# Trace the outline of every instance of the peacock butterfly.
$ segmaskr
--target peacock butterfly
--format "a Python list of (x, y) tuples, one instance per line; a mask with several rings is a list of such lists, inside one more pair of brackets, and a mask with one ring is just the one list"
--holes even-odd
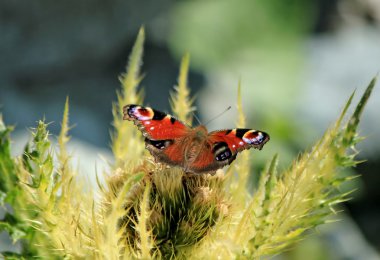
[(133, 121), (142, 133), (145, 138), (146, 148), (155, 157), (156, 161), (165, 163), (169, 165), (182, 167), (186, 172), (197, 173), (208, 173), (213, 172), (229, 164), (236, 159), (237, 153), (243, 150), (253, 148), (261, 150), (265, 143), (269, 141), (269, 135), (264, 132), (256, 130), (238, 128), (234, 129), (214, 131), (209, 133), (204, 125), (200, 125), (193, 128), (178, 120), (170, 115), (151, 108), (132, 104), (124, 106), (123, 111), (124, 115), (123, 119)]

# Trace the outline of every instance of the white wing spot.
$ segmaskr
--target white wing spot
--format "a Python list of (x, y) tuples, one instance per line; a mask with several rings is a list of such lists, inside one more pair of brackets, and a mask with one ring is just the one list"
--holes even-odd
[(150, 127), (150, 130), (154, 130), (155, 128), (154, 127)]
[(243, 137), (242, 139), (247, 143), (250, 144), (252, 144), (252, 140), (248, 138)]
[(245, 145), (244, 144), (244, 142), (240, 141), (239, 144), (241, 146)]

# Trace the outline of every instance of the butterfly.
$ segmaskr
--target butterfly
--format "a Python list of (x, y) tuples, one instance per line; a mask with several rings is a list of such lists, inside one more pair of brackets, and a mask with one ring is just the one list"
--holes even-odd
[(189, 126), (170, 115), (151, 108), (133, 104), (130, 104), (123, 107), (124, 120), (133, 121), (142, 133), (145, 138), (146, 149), (152, 154), (156, 161), (172, 166), (178, 166), (183, 168), (185, 172), (196, 173), (211, 173), (229, 164), (236, 159), (237, 154), (246, 149), (255, 148), (261, 150), (264, 145), (270, 139), (268, 134), (257, 130), (237, 128), (233, 129), (213, 131), (209, 133), (204, 125), (200, 125), (193, 128)]

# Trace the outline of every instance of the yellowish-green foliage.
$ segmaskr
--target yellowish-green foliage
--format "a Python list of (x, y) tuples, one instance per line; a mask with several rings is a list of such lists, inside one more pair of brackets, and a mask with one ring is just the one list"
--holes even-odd
[[(236, 200), (236, 202), (242, 202), (246, 201), (248, 193), (246, 192), (247, 184), (248, 179), (250, 171), (250, 159), (248, 153), (243, 153), (238, 156), (237, 160), (234, 165), (230, 169), (226, 178), (229, 182), (230, 191), (232, 195)], [(237, 106), (238, 116), (236, 124), (236, 128), (246, 128), (246, 119), (244, 114), (242, 104), (241, 87), (241, 83), (239, 80), (238, 89), (238, 95)], [(243, 209), (245, 205), (241, 205)], [(235, 174), (237, 171), (238, 175)]]
[(181, 63), (179, 76), (178, 79), (178, 86), (174, 87), (176, 92), (171, 94), (171, 105), (174, 115), (180, 120), (190, 125), (192, 124), (193, 100), (190, 96), (190, 92), (187, 83), (187, 78), (190, 60), (190, 55), (187, 53), (183, 58)]
[[(122, 120), (122, 107), (128, 103), (142, 103), (142, 94), (136, 90), (142, 78), (139, 70), (142, 60), (144, 31), (140, 30), (127, 67), (127, 73), (121, 77), (122, 89), (118, 95), (118, 101), (113, 107), (114, 120), (111, 146), (115, 159), (110, 171), (105, 174), (105, 183), (100, 183), (97, 197), (91, 188), (83, 186), (70, 162), (71, 157), (65, 149), (69, 139), (69, 108), (67, 99), (64, 109), (61, 132), (58, 137), (58, 151), (51, 144), (46, 122), (39, 121), (36, 128), (32, 130), (32, 141), (26, 148), (22, 158), (12, 158), (10, 154), (10, 137), (11, 127), (7, 127), (0, 121), (0, 206), (9, 203), (14, 211), (7, 211), (4, 219), (0, 221), (0, 230), (7, 230), (14, 240), (24, 239), (23, 248), (21, 254), (2, 252), (6, 256), (25, 257), (84, 259), (132, 259), (170, 258), (221, 259), (241, 258), (254, 259), (279, 253), (300, 239), (306, 231), (326, 222), (329, 216), (335, 214), (334, 206), (348, 198), (348, 193), (341, 193), (338, 186), (352, 179), (339, 173), (341, 168), (354, 166), (356, 152), (352, 149), (359, 139), (356, 131), (363, 108), (375, 84), (375, 79), (371, 82), (351, 118), (345, 124), (344, 117), (352, 100), (352, 95), (337, 121), (311, 149), (295, 159), (292, 166), (284, 172), (277, 173), (277, 154), (261, 174), (257, 187), (253, 193), (246, 188), (250, 170), (248, 151), (241, 153), (234, 164), (225, 170), (218, 170), (215, 175), (195, 175), (186, 173), (180, 168), (171, 168), (154, 162), (149, 154), (145, 152), (143, 138), (135, 126)], [(187, 81), (189, 58), (188, 53), (182, 61), (177, 85), (170, 101), (174, 115), (191, 125), (193, 108)], [(241, 101), (241, 88), (239, 82), (237, 107), (239, 114), (237, 127), (246, 127)]]
[(143, 77), (140, 74), (140, 67), (142, 62), (143, 44), (145, 36), (144, 29), (140, 29), (137, 39), (130, 56), (127, 68), (127, 73), (122, 75), (120, 78), (122, 84), (122, 88), (121, 92), (117, 92), (117, 102), (113, 107), (113, 112), (114, 122), (113, 120), (114, 131), (112, 135), (112, 149), (115, 159), (115, 167), (119, 167), (123, 168), (126, 167), (130, 169), (133, 164), (141, 164), (140, 159), (144, 149), (144, 145), (140, 142), (138, 137), (140, 135), (134, 126), (130, 124), (125, 124), (122, 118), (122, 109), (125, 104), (140, 104), (142, 101), (142, 93), (137, 93), (137, 88)]
[[(25, 149), (23, 161), (17, 160), (17, 175), (24, 199), (30, 207), (27, 211), (28, 217), (24, 220), (36, 229), (36, 236), (33, 240), (42, 257), (47, 257), (64, 255), (78, 258), (86, 256), (88, 252), (83, 249), (87, 239), (86, 234), (90, 229), (91, 206), (92, 200), (90, 196), (77, 196), (85, 193), (80, 181), (75, 178), (76, 174), (74, 170), (70, 167), (69, 160), (66, 150), (66, 145), (69, 140), (68, 133), (69, 128), (68, 123), (68, 98), (65, 105), (61, 132), (58, 138), (58, 145), (56, 169), (53, 164), (52, 148), (49, 139), (49, 134), (43, 121), (39, 121), (37, 127), (33, 132), (33, 141), (31, 146)], [(21, 207), (20, 210), (26, 210)]]

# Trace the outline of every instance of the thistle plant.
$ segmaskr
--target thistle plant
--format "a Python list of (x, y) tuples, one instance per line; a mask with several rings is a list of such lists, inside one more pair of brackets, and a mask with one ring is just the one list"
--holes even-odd
[[(278, 155), (274, 156), (261, 173), (251, 173), (248, 151), (243, 152), (231, 166), (217, 171), (215, 175), (205, 174), (198, 175), (186, 173), (183, 169), (156, 163), (144, 147), (144, 140), (137, 128), (132, 124), (122, 120), (122, 106), (132, 103), (143, 103), (142, 92), (137, 90), (142, 77), (140, 72), (143, 50), (144, 32), (141, 28), (131, 54), (126, 73), (120, 77), (122, 88), (113, 107), (113, 126), (111, 146), (115, 159), (105, 177), (105, 182), (98, 181), (98, 190), (85, 185), (72, 165), (66, 146), (69, 141), (69, 101), (66, 101), (57, 147), (52, 146), (47, 123), (40, 120), (32, 131), (32, 141), (26, 145), (23, 156), (14, 158), (10, 154), (10, 133), (13, 127), (5, 126), (0, 119), (0, 204), (6, 211), (5, 217), (0, 221), (0, 229), (8, 232), (14, 241), (22, 240), (22, 249), (21, 253), (1, 252), (4, 256), (11, 258), (123, 259), (184, 259), (192, 257), (196, 259), (222, 259), (239, 258), (256, 259), (280, 253), (304, 237), (307, 231), (327, 222), (336, 215), (338, 204), (349, 199), (350, 192), (341, 192), (340, 187), (355, 177), (344, 175), (343, 168), (352, 167), (359, 163), (354, 159), (358, 152), (353, 148), (361, 139), (356, 133), (362, 112), (375, 84), (375, 78), (369, 85), (353, 113), (347, 120), (346, 115), (353, 98), (352, 94), (337, 120), (313, 147), (296, 158), (290, 168), (282, 172), (277, 171)], [(171, 96), (170, 101), (174, 115), (188, 124), (192, 123), (193, 101), (187, 83), (187, 74), (189, 66), (189, 55), (185, 55), (181, 63), (178, 84)], [(239, 83), (237, 108), (239, 114), (237, 127), (245, 127)], [(250, 174), (261, 174), (254, 192), (246, 189)]]

